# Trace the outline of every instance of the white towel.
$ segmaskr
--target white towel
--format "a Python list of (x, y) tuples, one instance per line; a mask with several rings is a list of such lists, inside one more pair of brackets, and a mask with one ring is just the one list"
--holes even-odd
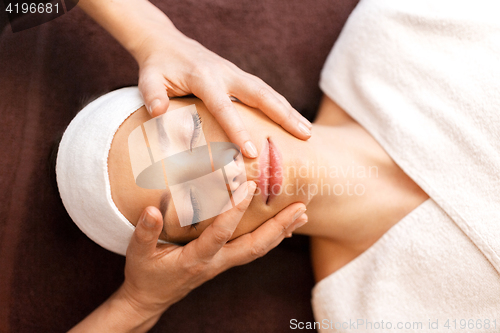
[[(500, 328), (500, 277), (492, 265), (486, 260), (481, 252), (432, 199), (428, 199), (394, 226), (366, 251), (341, 269), (322, 280), (314, 288), (312, 294), (312, 302), (315, 318), (321, 325), (318, 329), (322, 332), (334, 331), (345, 332), (466, 332), (460, 329), (464, 321), (471, 326), (469, 320), (473, 320), (474, 329), (468, 326), (469, 332), (497, 332)], [(491, 329), (483, 328), (488, 322)]]
[(135, 228), (118, 209), (112, 199), (108, 170), (108, 156), (113, 138), (120, 125), (135, 111), (145, 104), (137, 87), (129, 87), (113, 91), (102, 96), (88, 105), (78, 113), (67, 128), (59, 146), (56, 167), (57, 181), (60, 195), (67, 211), (77, 226), (90, 238), (103, 247), (118, 254), (125, 255), (130, 240)]
[(322, 90), (371, 133), (395, 161), (454, 221), (465, 232), (500, 273), (500, 34), (500, 1), (429, 0), (413, 1), (389, 0), (368, 0), (361, 2), (350, 16), (323, 69), (320, 84)]
[[(362, 0), (350, 16), (323, 69), (320, 84), (323, 91), (372, 134), (394, 160), (431, 198), (390, 230), (373, 246), (352, 262), (318, 283), (313, 291), (313, 307), (316, 320), (344, 321), (357, 318), (375, 321), (395, 319), (404, 321), (425, 320), (423, 329), (404, 329), (396, 331), (457, 331), (461, 328), (453, 325), (453, 320), (474, 319), (474, 332), (499, 331), (500, 267), (500, 19), (500, 1), (430, 0), (411, 1), (391, 0)], [(391, 329), (341, 328), (340, 332), (395, 331), (394, 325)], [(439, 330), (433, 330), (427, 326), (438, 317)], [(484, 328), (486, 318), (490, 320), (490, 330)], [(448, 329), (442, 320), (450, 319)], [(491, 326), (496, 318), (496, 329)]]

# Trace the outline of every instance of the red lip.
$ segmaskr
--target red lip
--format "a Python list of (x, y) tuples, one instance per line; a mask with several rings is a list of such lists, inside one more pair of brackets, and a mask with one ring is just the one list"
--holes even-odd
[(258, 184), (263, 200), (268, 204), (275, 197), (281, 193), (281, 189), (283, 176), (282, 163), (282, 157), (280, 152), (271, 140), (269, 139), (265, 141), (264, 146), (259, 157), (259, 184)]

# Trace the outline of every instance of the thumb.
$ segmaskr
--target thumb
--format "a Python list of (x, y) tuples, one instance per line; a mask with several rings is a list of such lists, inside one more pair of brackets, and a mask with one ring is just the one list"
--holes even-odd
[(157, 74), (150, 71), (141, 72), (138, 86), (144, 100), (145, 105), (147, 110), (152, 117), (155, 117), (163, 114), (167, 111), (169, 104), (169, 99), (166, 88), (163, 76)]
[(137, 224), (127, 250), (127, 257), (131, 255), (133, 256), (146, 257), (151, 255), (155, 252), (158, 239), (163, 227), (163, 222), (161, 214), (156, 208), (150, 206), (145, 209)]

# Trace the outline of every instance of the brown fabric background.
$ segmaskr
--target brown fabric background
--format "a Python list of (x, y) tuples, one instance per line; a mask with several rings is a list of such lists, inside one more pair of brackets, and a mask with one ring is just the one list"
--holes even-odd
[[(51, 185), (47, 162), (53, 140), (60, 135), (85, 100), (123, 86), (136, 85), (138, 68), (131, 56), (101, 28), (77, 8), (64, 16), (38, 27), (14, 34), (7, 25), (0, 38), (0, 332), (60, 332), (68, 330), (104, 301), (123, 281), (124, 258), (102, 249), (84, 236), (69, 218), (56, 191)], [(182, 1), (163, 0), (154, 1), (173, 21), (180, 30), (247, 71), (260, 77), (281, 93), (300, 111), (310, 119), (314, 117), (321, 95), (318, 85), (319, 73), (329, 51), (357, 0), (284, 1), (270, 0), (188, 0)], [(310, 291), (314, 284), (309, 258), (307, 238), (294, 236), (264, 257), (248, 265), (234, 268), (203, 285), (167, 311), (151, 332), (289, 332), (289, 320), (314, 321), (310, 304)]]

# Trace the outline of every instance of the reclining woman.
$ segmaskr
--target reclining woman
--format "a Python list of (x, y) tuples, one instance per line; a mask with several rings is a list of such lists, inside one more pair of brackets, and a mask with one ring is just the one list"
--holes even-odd
[[(238, 102), (233, 103), (257, 145), (258, 160), (244, 159), (244, 168), (248, 182), (238, 180), (233, 197), (243, 190), (254, 197), (231, 238), (231, 240), (254, 230), (263, 223), (294, 202), (307, 204), (309, 223), (297, 229), (297, 233), (313, 236), (313, 259), (316, 278), (321, 280), (348, 263), (374, 244), (387, 230), (428, 199), (427, 195), (400, 169), (370, 135), (331, 100), (325, 96), (313, 128), (314, 136), (306, 142), (296, 138), (257, 110)], [(142, 132), (151, 118), (136, 87), (130, 87), (108, 93), (86, 106), (69, 125), (60, 144), (57, 160), (57, 179), (63, 203), (76, 224), (91, 238), (105, 248), (124, 255), (136, 222), (146, 206), (157, 219), (161, 217), (163, 225), (160, 242), (185, 243), (197, 238), (214, 222), (215, 217), (182, 227), (179, 216), (189, 216), (188, 221), (208, 207), (192, 203), (197, 190), (193, 185), (188, 196), (174, 198), (168, 185), (163, 189), (150, 189), (138, 186), (134, 176), (130, 134), (139, 128)], [(164, 123), (168, 144), (192, 153), (202, 130), (208, 143), (229, 141), (219, 124), (201, 101), (195, 98), (172, 99), (165, 117), (194, 104), (197, 114), (177, 121)], [(196, 168), (185, 165), (176, 169), (177, 177), (188, 179), (196, 178)], [(161, 246), (174, 248), (178, 245), (166, 244)]]
[[(351, 260), (368, 247), (393, 225), (426, 199), (427, 195), (405, 175), (368, 133), (326, 97), (314, 128), (315, 135), (307, 141), (299, 140), (273, 122), (260, 111), (236, 102), (235, 106), (258, 146), (258, 160), (245, 159), (246, 178), (257, 183), (257, 189), (250, 205), (232, 237), (234, 238), (251, 231), (292, 203), (301, 202), (307, 204), (309, 223), (296, 231), (302, 234), (332, 239), (343, 249), (344, 263)], [(179, 215), (189, 215), (189, 220), (196, 214), (203, 214), (203, 210), (207, 208), (196, 195), (196, 189), (183, 201), (174, 199), (168, 186), (163, 190), (145, 189), (137, 185), (132, 168), (129, 142), (132, 131), (148, 121), (150, 117), (144, 108), (140, 108), (124, 121), (116, 133), (109, 152), (108, 167), (112, 198), (121, 213), (130, 221), (136, 221), (145, 207), (154, 206), (161, 210), (165, 225), (160, 239), (174, 243), (186, 243), (196, 238), (214, 221), (213, 217), (187, 227), (180, 226)], [(207, 141), (211, 143), (229, 141), (225, 133), (200, 100), (191, 98), (174, 99), (168, 112), (194, 104), (201, 120), (200, 125)], [(192, 149), (192, 140), (199, 135), (195, 124), (189, 120), (183, 123), (167, 124), (168, 143), (182, 142), (181, 149)], [(191, 179), (197, 176), (194, 168), (184, 165), (176, 171), (176, 177)], [(192, 198), (196, 198), (200, 207), (193, 207)], [(338, 256), (332, 260), (338, 262), (342, 259)], [(171, 173), (167, 170), (167, 182)], [(217, 191), (214, 186), (212, 196)]]
[[(236, 108), (252, 133), (267, 134), (257, 145), (259, 157), (255, 165), (246, 159), (245, 168), (249, 180), (257, 183), (258, 192), (231, 238), (237, 239), (273, 216), (289, 204), (298, 201), (307, 204), (309, 222), (295, 232), (312, 236), (312, 255), (315, 274), (318, 282), (313, 291), (313, 306), (316, 319), (322, 324), (316, 329), (327, 329), (339, 322), (348, 322), (350, 318), (362, 318), (360, 325), (380, 326), (380, 320), (402, 323), (410, 321), (426, 324), (430, 318), (451, 325), (453, 318), (482, 318), (482, 324), (491, 326), (500, 301), (498, 222), (498, 178), (498, 122), (498, 98), (489, 94), (491, 87), (499, 87), (490, 71), (498, 71), (498, 63), (490, 59), (491, 52), (472, 52), (467, 43), (478, 40), (488, 44), (487, 51), (498, 47), (498, 39), (478, 38), (484, 34), (498, 33), (497, 22), (487, 9), (477, 17), (470, 17), (466, 2), (458, 3), (451, 8), (443, 1), (433, 8), (433, 19), (423, 20), (429, 8), (406, 8), (402, 2), (363, 1), (353, 13), (323, 69), (321, 87), (326, 94), (313, 128), (314, 136), (305, 143), (292, 137), (256, 110), (235, 102)], [(132, 103), (123, 103), (123, 94), (112, 103), (119, 112), (113, 115), (116, 128), (108, 130), (109, 142), (98, 152), (106, 167), (98, 169), (103, 182), (109, 182), (109, 193), (104, 189), (97, 204), (114, 214), (116, 222), (98, 242), (109, 249), (123, 253), (133, 228), (128, 221), (135, 221), (145, 206), (154, 206), (156, 219), (163, 219), (162, 241), (185, 242), (201, 236), (215, 219), (205, 219), (195, 226), (180, 227), (180, 215), (194, 216), (196, 205), (188, 197), (179, 205), (163, 190), (147, 190), (137, 186), (128, 151), (128, 137), (134, 129), (150, 119), (131, 87), (125, 95), (132, 96)], [(207, 142), (228, 141), (224, 133), (198, 100), (180, 99), (171, 102), (170, 111), (195, 104)], [(169, 139), (185, 142), (186, 151), (195, 134), (196, 118), (191, 118), (190, 130)], [(92, 162), (85, 159), (65, 170), (58, 160), (58, 171), (77, 176), (76, 170)], [(83, 231), (96, 240), (105, 225)], [(464, 29), (479, 36), (468, 41), (458, 37)], [(73, 203), (88, 200), (89, 192), (80, 192)], [(450, 22), (450, 29), (438, 34), (442, 22)], [(63, 137), (60, 154), (69, 148)], [(420, 45), (420, 57), (414, 56), (415, 45)], [(65, 177), (60, 186), (68, 186), (70, 177)], [(465, 107), (471, 105), (481, 108), (473, 112)], [(251, 195), (255, 188), (249, 183), (246, 187)], [(64, 202), (70, 194), (60, 191)], [(467, 58), (455, 58), (450, 55), (460, 55)], [(406, 86), (412, 94), (402, 91)], [(85, 119), (87, 127), (92, 117)], [(112, 230), (122, 230), (115, 236)], [(369, 326), (357, 326), (367, 331)], [(345, 113), (343, 107), (356, 121)]]

